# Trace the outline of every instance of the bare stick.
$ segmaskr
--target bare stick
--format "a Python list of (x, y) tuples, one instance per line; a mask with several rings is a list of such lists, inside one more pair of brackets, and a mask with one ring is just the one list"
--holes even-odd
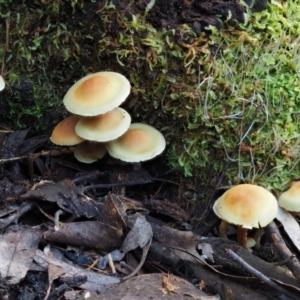
[(121, 267), (126, 269), (127, 271), (132, 272), (135, 270), (129, 265), (123, 261), (121, 261), (120, 264)]
[(274, 222), (271, 222), (270, 224), (265, 227), (265, 233), (270, 241), (272, 241), (273, 244), (282, 260), (286, 260), (286, 265), (292, 273), (297, 279), (299, 282), (300, 280), (300, 264), (299, 260), (295, 257), (291, 258), (293, 255), (289, 249), (286, 245), (277, 227)]
[(136, 275), (143, 265), (145, 261), (150, 247), (152, 242), (152, 239), (150, 239), (147, 244), (143, 247), (143, 251), (141, 260), (139, 264), (135, 270), (130, 274), (123, 278), (124, 281), (129, 279)]
[(278, 262), (272, 262), (272, 266), (273, 265), (277, 266), (286, 265), (287, 261), (288, 262), (295, 257), (297, 256), (293, 254), (294, 255), (291, 255), (288, 259)]
[(116, 271), (112, 257), (110, 253), (107, 254), (108, 262), (108, 263), (110, 267), (113, 274), (116, 274)]
[(237, 263), (246, 271), (251, 274), (255, 277), (259, 279), (266, 284), (280, 292), (292, 298), (292, 299), (296, 299), (296, 297), (292, 294), (263, 274), (256, 269), (254, 268), (246, 262), (230, 249), (226, 249), (226, 253), (231, 259)]
[[(72, 148), (62, 148), (64, 149), (45, 151), (43, 151), (36, 153), (31, 154), (34, 155), (31, 157), (36, 158), (42, 156), (60, 156), (60, 155), (73, 153), (73, 152)], [(28, 155), (24, 155), (22, 156), (5, 159), (0, 159), (0, 164), (3, 164), (15, 161), (23, 160), (28, 158)]]
[(59, 230), (59, 216), (64, 213), (63, 212), (62, 210), (58, 210), (55, 214), (54, 222), (55, 226), (54, 225), (54, 230), (57, 231)]
[(172, 181), (156, 178), (149, 178), (151, 179), (147, 179), (139, 181), (134, 181), (125, 183), (119, 182), (121, 183), (114, 183), (102, 184), (98, 184), (87, 186), (84, 187), (84, 191), (91, 189), (109, 188), (121, 186), (132, 186), (146, 184), (151, 183), (154, 181), (164, 182), (176, 185), (178, 185), (178, 183)]

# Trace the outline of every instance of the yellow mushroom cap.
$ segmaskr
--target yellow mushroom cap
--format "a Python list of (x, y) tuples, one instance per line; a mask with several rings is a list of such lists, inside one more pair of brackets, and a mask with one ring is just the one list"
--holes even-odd
[(148, 160), (153, 158), (163, 152), (164, 148), (165, 150), (166, 142), (164, 136), (156, 129), (149, 125), (139, 123), (131, 124), (127, 132), (118, 138), (106, 143), (106, 147), (109, 154), (113, 157), (121, 160), (127, 162), (138, 162)]
[(272, 221), (276, 216), (278, 209), (277, 201), (273, 194), (268, 191), (264, 188), (256, 185), (248, 184), (240, 184), (226, 191), (214, 204), (213, 209), (217, 216), (231, 224), (240, 225), (244, 228), (250, 229), (254, 227), (264, 227)]
[(84, 139), (78, 136), (75, 131), (75, 127), (80, 118), (79, 116), (72, 116), (63, 120), (56, 125), (52, 132), (50, 139), (54, 144), (62, 146), (72, 146), (80, 143), (85, 140)]
[(75, 128), (76, 133), (81, 137), (87, 140), (102, 142), (106, 142), (117, 138), (122, 135), (127, 131), (129, 127), (131, 122), (131, 118), (127, 111), (119, 107), (117, 107), (111, 111), (97, 116), (89, 117), (82, 117), (77, 124)]
[(105, 145), (102, 143), (95, 142), (89, 141), (85, 141), (75, 146), (74, 151), (74, 155), (77, 160), (84, 163), (92, 163), (104, 157), (104, 156), (107, 152)]
[(286, 191), (280, 195), (278, 203), (279, 203), (279, 206), (291, 212), (300, 212), (300, 181), (296, 182), (294, 182), (290, 188)]
[(116, 72), (110, 72), (100, 72), (88, 75), (82, 78), (71, 87), (66, 94), (63, 100), (65, 106), (67, 110), (75, 114), (83, 116), (94, 116), (105, 113), (119, 106), (129, 95), (131, 88), (130, 84), (126, 77)]

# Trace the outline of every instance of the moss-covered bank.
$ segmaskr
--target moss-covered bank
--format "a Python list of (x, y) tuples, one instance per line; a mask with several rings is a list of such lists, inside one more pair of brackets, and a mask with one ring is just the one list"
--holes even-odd
[[(241, 3), (237, 4), (240, 14), (232, 14), (230, 9), (225, 10), (222, 19), (214, 19), (214, 26), (192, 14), (183, 21), (160, 24), (150, 21), (151, 14), (158, 3), (150, 1), (155, 6), (133, 6), (132, 0), (122, 7), (117, 5), (118, 1), (102, 1), (98, 2), (70, 0), (66, 1), (2, 1), (0, 3), (1, 21), (0, 25), (1, 41), (5, 40), (6, 25), (9, 21), (9, 47), (5, 57), (6, 79), (11, 88), (1, 94), (1, 108), (0, 115), (4, 124), (10, 120), (12, 128), (27, 127), (36, 124), (36, 128), (50, 131), (53, 125), (67, 113), (62, 107), (62, 97), (70, 85), (85, 74), (102, 70), (118, 71), (128, 77), (133, 86), (132, 93), (124, 106), (130, 111), (135, 121), (143, 121), (152, 124), (164, 133), (169, 144), (166, 156), (170, 167), (182, 170), (188, 176), (194, 175), (201, 181), (210, 181), (213, 185), (221, 173), (225, 172), (224, 184), (243, 182), (255, 182), (270, 188), (282, 190), (291, 179), (299, 177), (299, 71), (300, 1), (269, 1), (266, 10), (254, 14)], [(3, 55), (4, 45), (3, 41), (0, 54)], [(234, 19), (245, 22), (238, 24)], [(179, 11), (181, 7), (173, 7)]]

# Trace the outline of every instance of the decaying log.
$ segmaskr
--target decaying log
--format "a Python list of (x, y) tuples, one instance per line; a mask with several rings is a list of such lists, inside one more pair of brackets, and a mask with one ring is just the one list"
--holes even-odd
[(257, 278), (262, 282), (266, 284), (273, 289), (278, 291), (288, 296), (293, 299), (297, 300), (296, 296), (291, 293), (284, 287), (260, 272), (247, 263), (242, 259), (235, 253), (230, 249), (227, 249), (227, 254), (230, 258), (231, 259), (239, 264), (246, 272), (251, 274), (256, 278)]
[(262, 292), (257, 289), (257, 287), (246, 286), (245, 284), (232, 280), (232, 278), (228, 278), (224, 276), (214, 272), (213, 271), (195, 264), (188, 262), (188, 266), (192, 269), (195, 275), (199, 281), (203, 281), (207, 287), (210, 287), (210, 292), (219, 294), (224, 300), (254, 300), (252, 299), (259, 300), (270, 300), (270, 297), (266, 295)]
[[(170, 266), (175, 265), (180, 261), (190, 266), (199, 280), (202, 280), (212, 287), (214, 291), (222, 295), (224, 299), (240, 299), (241, 291), (245, 297), (242, 299), (265, 299), (264, 292), (276, 294), (278, 292), (264, 284), (260, 280), (245, 272), (241, 265), (235, 262), (226, 255), (226, 250), (231, 249), (246, 262), (261, 273), (268, 277), (284, 284), (283, 288), (287, 290), (286, 295), (290, 292), (294, 294), (299, 294), (300, 284), (289, 270), (282, 266), (277, 266), (267, 262), (257, 257), (247, 250), (239, 246), (236, 242), (219, 238), (202, 238), (194, 234), (191, 237), (189, 232), (184, 232), (171, 228), (151, 224), (153, 229), (153, 238), (154, 238), (149, 255), (154, 260), (162, 261)], [(211, 265), (209, 271), (202, 262), (206, 261), (207, 266)], [(218, 284), (224, 282), (226, 278), (226, 285)], [(226, 275), (228, 274), (238, 274), (239, 276)], [(213, 267), (218, 265), (217, 269)], [(201, 273), (201, 276), (196, 275)]]
[(247, 263), (260, 272), (266, 276), (277, 280), (289, 285), (292, 285), (300, 289), (300, 284), (290, 271), (286, 267), (274, 265), (263, 260), (259, 258), (254, 255), (249, 251), (239, 246), (236, 242), (219, 238), (209, 238), (198, 240), (198, 245), (209, 244), (212, 249), (211, 255), (213, 259), (212, 263), (216, 265), (221, 265), (222, 267), (232, 271), (236, 274), (245, 274), (240, 265), (229, 258), (226, 254), (227, 249), (231, 249), (233, 251)]
[[(159, 226), (151, 224), (153, 232), (153, 240), (155, 247), (151, 248), (152, 252), (157, 251), (158, 256), (161, 261), (167, 261), (171, 264), (172, 257), (178, 259), (173, 263), (176, 264), (178, 260), (185, 261), (190, 261), (194, 263), (201, 263), (200, 255), (205, 253), (201, 250), (208, 244), (211, 249), (209, 263), (215, 265), (219, 265), (223, 268), (232, 271), (236, 274), (240, 274), (245, 275), (245, 272), (238, 263), (231, 260), (226, 254), (227, 249), (231, 249), (247, 263), (266, 276), (277, 280), (300, 288), (300, 283), (286, 267), (271, 264), (257, 257), (247, 250), (239, 246), (236, 242), (220, 238), (202, 238), (190, 232), (185, 232), (164, 226)], [(164, 248), (160, 252), (159, 244)], [(167, 254), (166, 260), (162, 257)], [(170, 255), (170, 252), (174, 254), (174, 256)], [(159, 243), (155, 244), (155, 241)]]

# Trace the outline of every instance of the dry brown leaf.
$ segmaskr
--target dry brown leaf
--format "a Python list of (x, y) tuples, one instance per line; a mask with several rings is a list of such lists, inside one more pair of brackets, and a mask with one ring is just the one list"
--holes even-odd
[(57, 279), (62, 275), (65, 273), (64, 269), (51, 263), (49, 263), (48, 268), (48, 276), (49, 282), (52, 282)]
[(153, 235), (152, 229), (150, 224), (146, 221), (145, 217), (138, 214), (135, 214), (139, 217), (137, 217), (133, 226), (131, 230), (126, 237), (124, 241), (120, 250), (124, 252), (128, 252), (129, 251), (137, 248), (138, 247), (143, 248), (151, 239)]
[(11, 276), (10, 283), (15, 284), (19, 283), (19, 281), (25, 277), (27, 272), (30, 267), (37, 248), (42, 235), (40, 231), (38, 230), (27, 227), (17, 225), (9, 228), (10, 230), (0, 236), (0, 272), (2, 277)]
[(96, 273), (92, 271), (87, 271), (78, 266), (73, 265), (62, 261), (53, 257), (50, 257), (40, 250), (36, 250), (36, 255), (33, 257), (36, 263), (42, 266), (47, 267), (50, 263), (58, 267), (64, 269), (65, 273), (61, 278), (67, 277), (78, 276), (84, 276), (87, 278), (86, 282), (79, 286), (80, 288), (89, 290), (90, 291), (103, 291), (109, 285), (121, 282), (117, 277), (100, 274)]
[(180, 288), (179, 287), (172, 284), (169, 279), (170, 274), (166, 275), (167, 274), (163, 274), (162, 277), (162, 286), (164, 286), (160, 289), (163, 291), (164, 295), (172, 292), (174, 293), (178, 293), (175, 291)]

